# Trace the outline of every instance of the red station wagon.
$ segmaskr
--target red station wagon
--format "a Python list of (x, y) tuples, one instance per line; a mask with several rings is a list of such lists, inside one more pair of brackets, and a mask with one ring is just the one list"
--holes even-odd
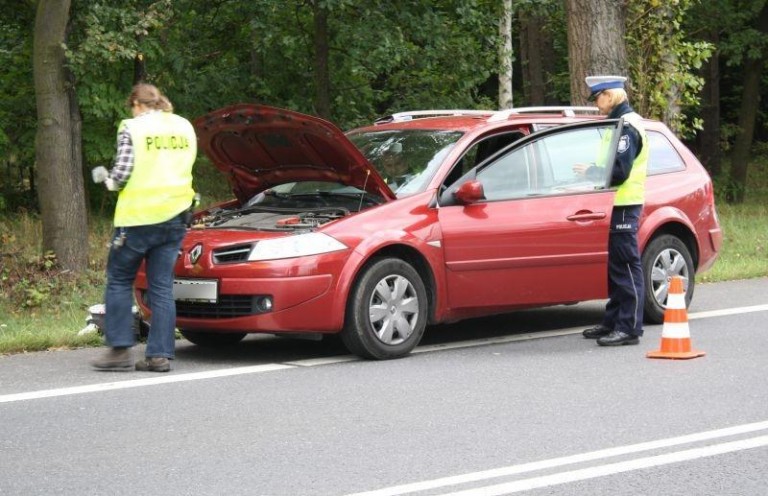
[[(612, 165), (622, 121), (599, 117), (594, 108), (558, 107), (523, 108), (501, 111), (453, 110), (403, 112), (345, 134), (325, 120), (287, 110), (245, 103), (217, 110), (194, 121), (200, 148), (229, 181), (236, 198), (196, 213), (175, 268), (176, 325), (188, 340), (201, 346), (237, 343), (248, 333), (339, 334), (350, 351), (366, 358), (383, 359), (405, 356), (418, 344), (427, 325), (536, 307), (607, 298), (607, 241), (615, 188), (607, 187), (611, 167), (605, 167), (605, 179), (588, 180), (573, 173), (573, 164), (595, 162), (606, 132), (614, 145), (603, 163)], [(713, 266), (722, 242), (710, 177), (694, 155), (660, 122), (645, 120), (650, 148), (646, 203), (638, 235), (645, 277), (645, 322), (661, 324), (670, 277), (683, 277), (688, 304), (692, 298), (695, 274)], [(135, 282), (136, 296), (144, 315), (148, 315), (146, 277), (142, 271)]]

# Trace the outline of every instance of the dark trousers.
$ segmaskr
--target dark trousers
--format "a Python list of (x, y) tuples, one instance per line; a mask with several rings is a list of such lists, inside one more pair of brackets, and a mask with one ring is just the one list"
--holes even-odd
[(608, 247), (608, 293), (609, 299), (603, 321), (603, 325), (611, 329), (639, 336), (643, 335), (642, 323), (643, 319), (644, 287), (642, 265), (637, 242), (637, 234), (639, 221), (642, 210), (642, 205), (614, 206), (612, 213)]

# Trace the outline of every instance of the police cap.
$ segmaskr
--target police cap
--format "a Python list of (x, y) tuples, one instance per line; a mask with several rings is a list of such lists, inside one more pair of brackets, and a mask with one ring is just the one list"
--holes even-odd
[(604, 90), (611, 89), (624, 88), (624, 84), (627, 78), (622, 76), (589, 76), (584, 79), (590, 90), (589, 100), (594, 100), (598, 94)]

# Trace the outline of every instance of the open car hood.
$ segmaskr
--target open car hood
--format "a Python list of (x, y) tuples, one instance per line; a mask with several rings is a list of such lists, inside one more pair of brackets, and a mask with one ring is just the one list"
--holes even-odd
[(238, 104), (217, 110), (196, 119), (194, 125), (198, 138), (199, 147), (220, 170), (226, 174), (237, 198), (243, 203), (258, 193), (280, 184), (301, 181), (331, 181), (358, 188), (388, 200), (395, 199), (395, 195), (370, 163), (336, 126), (319, 118), (283, 109), (253, 104)]

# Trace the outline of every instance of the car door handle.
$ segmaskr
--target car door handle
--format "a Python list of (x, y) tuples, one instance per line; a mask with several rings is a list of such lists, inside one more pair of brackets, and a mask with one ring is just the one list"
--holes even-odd
[(607, 216), (605, 212), (578, 212), (574, 214), (567, 217), (568, 221), (584, 222), (582, 221), (598, 220), (603, 219)]

